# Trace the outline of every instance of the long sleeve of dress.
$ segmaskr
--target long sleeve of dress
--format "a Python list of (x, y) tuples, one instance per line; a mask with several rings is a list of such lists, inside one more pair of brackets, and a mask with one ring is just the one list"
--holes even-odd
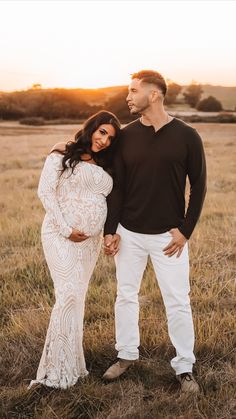
[(38, 188), (38, 196), (42, 203), (47, 214), (49, 214), (55, 221), (58, 226), (59, 232), (66, 238), (68, 238), (72, 232), (72, 228), (66, 222), (59, 206), (56, 194), (57, 187), (59, 180), (61, 164), (61, 156), (52, 152), (46, 159), (40, 178)]

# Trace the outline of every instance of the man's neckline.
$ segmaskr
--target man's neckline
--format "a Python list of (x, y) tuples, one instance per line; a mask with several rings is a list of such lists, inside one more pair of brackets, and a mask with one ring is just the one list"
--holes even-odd
[(156, 131), (155, 130), (154, 126), (152, 125), (147, 125), (142, 123), (141, 121), (141, 117), (139, 118), (138, 119), (138, 120), (142, 127), (143, 126), (145, 128), (152, 128), (155, 133), (157, 133), (165, 127), (170, 125), (174, 120), (176, 120), (175, 116), (174, 118), (173, 116), (172, 119), (168, 122), (166, 123)]

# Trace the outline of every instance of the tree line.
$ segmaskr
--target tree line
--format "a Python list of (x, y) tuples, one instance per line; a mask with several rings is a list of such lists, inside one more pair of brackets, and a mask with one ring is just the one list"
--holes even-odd
[[(112, 111), (120, 118), (122, 122), (127, 122), (132, 119), (126, 104), (127, 86), (116, 88), (98, 89), (85, 90), (81, 89), (42, 89), (40, 84), (36, 84), (26, 91), (19, 91), (8, 93), (0, 92), (0, 119), (5, 120), (19, 120), (23, 118), (40, 118), (44, 120), (69, 119), (83, 120), (93, 113), (103, 108)], [(203, 91), (200, 84), (193, 82), (185, 88), (174, 82), (168, 80), (168, 88), (164, 103), (168, 106), (175, 105), (179, 103), (187, 103), (190, 107), (203, 111), (222, 111), (222, 105), (215, 97), (211, 96), (201, 100)]]

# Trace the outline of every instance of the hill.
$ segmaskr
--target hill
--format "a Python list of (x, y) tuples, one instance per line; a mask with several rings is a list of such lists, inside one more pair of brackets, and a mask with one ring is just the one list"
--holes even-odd
[[(40, 87), (34, 87), (41, 85), (36, 85), (27, 90), (11, 92), (0, 92), (0, 120), (21, 120), (27, 118), (40, 118), (44, 120), (52, 120), (65, 119), (82, 121), (92, 114), (104, 108), (116, 113), (123, 123), (130, 121), (130, 113), (126, 104), (127, 86), (114, 86), (96, 89), (66, 89), (62, 88), (44, 89)], [(202, 98), (212, 95), (221, 102), (224, 110), (236, 110), (236, 87), (214, 86), (207, 84), (202, 86), (203, 91)], [(178, 95), (176, 103), (172, 102), (173, 105), (168, 104), (177, 111), (188, 111), (189, 107), (184, 100), (183, 94), (187, 86), (183, 86), (181, 93)], [(170, 87), (169, 93), (172, 91)]]
[[(213, 96), (217, 98), (222, 104), (225, 110), (236, 110), (236, 86), (218, 86), (207, 84), (203, 84), (202, 88), (204, 92), (202, 95), (202, 99), (209, 96)], [(121, 92), (126, 86), (111, 86), (111, 87), (95, 89), (74, 89), (75, 92), (80, 93), (84, 100), (88, 102), (93, 105), (103, 105), (106, 100), (111, 97)], [(184, 89), (188, 86), (183, 86), (183, 91)]]
[(216, 86), (208, 84), (204, 85), (202, 85), (204, 92), (202, 98), (208, 97), (209, 96), (213, 96), (217, 98), (222, 104), (224, 109), (227, 110), (236, 110), (236, 86), (229, 87), (223, 86)]

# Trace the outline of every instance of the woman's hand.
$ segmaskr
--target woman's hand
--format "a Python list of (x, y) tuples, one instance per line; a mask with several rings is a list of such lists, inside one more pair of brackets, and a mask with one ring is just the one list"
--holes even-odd
[(119, 250), (119, 246), (120, 240), (121, 238), (119, 234), (115, 234), (113, 235), (109, 234), (104, 237), (104, 251), (106, 255), (109, 255), (114, 256)]
[(88, 236), (81, 232), (75, 229), (73, 229), (71, 235), (67, 238), (70, 238), (68, 239), (74, 242), (81, 242), (87, 239), (90, 236)]

